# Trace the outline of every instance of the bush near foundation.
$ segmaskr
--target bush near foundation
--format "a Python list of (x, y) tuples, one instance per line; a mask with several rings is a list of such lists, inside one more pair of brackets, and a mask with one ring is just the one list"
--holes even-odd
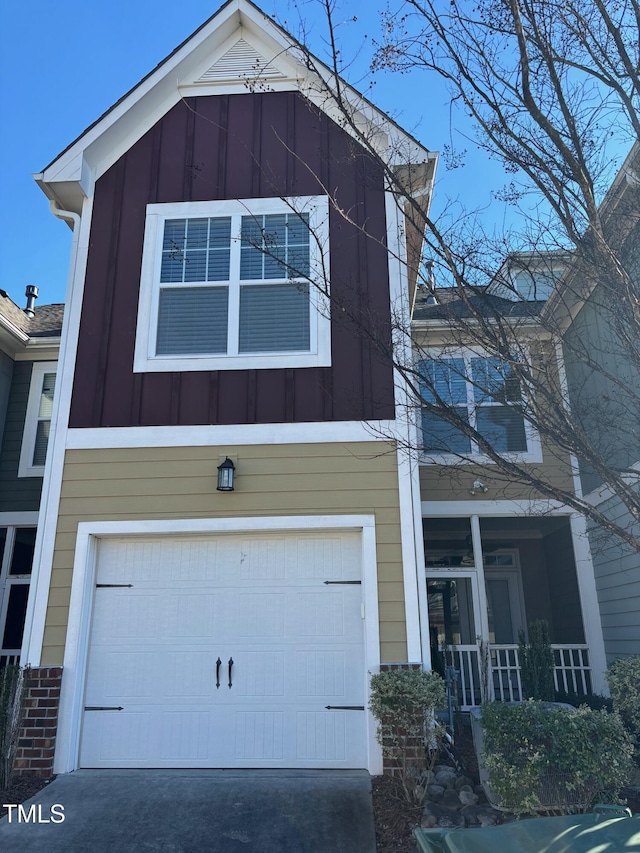
[(548, 811), (567, 813), (588, 810), (596, 799), (612, 802), (631, 773), (633, 746), (618, 714), (592, 710), (585, 706), (575, 709), (545, 706), (543, 702), (529, 701), (518, 704), (493, 703), (483, 708), (482, 717), (486, 766), (492, 791), (502, 806), (518, 814)]
[(633, 656), (617, 660), (609, 666), (606, 675), (607, 681), (609, 686), (614, 708), (619, 714), (634, 743), (636, 752), (636, 761), (640, 764), (640, 656)]
[(377, 738), (382, 747), (384, 757), (389, 760), (401, 782), (407, 799), (412, 802), (420, 802), (426, 794), (425, 771), (431, 770), (437, 758), (444, 730), (434, 719), (435, 711), (445, 706), (445, 681), (434, 672), (427, 672), (420, 669), (393, 669), (372, 675), (369, 707), (378, 724)]

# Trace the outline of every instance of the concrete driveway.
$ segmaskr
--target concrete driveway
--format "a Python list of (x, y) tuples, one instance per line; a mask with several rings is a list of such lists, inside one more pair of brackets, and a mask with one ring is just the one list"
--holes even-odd
[(80, 770), (57, 778), (24, 805), (22, 813), (13, 808), (10, 823), (7, 816), (0, 821), (0, 851), (9, 853), (189, 853), (376, 853), (370, 777), (366, 771), (196, 770)]

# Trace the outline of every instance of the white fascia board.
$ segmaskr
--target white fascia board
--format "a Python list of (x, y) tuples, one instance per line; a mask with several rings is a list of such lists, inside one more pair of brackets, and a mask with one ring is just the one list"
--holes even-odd
[(66, 434), (66, 449), (109, 449), (159, 447), (210, 447), (223, 445), (236, 446), (303, 444), (323, 443), (378, 442), (393, 441), (396, 436), (397, 422), (387, 420), (367, 422), (312, 422), (232, 425), (162, 426), (129, 427), (77, 428), (69, 429)]
[[(317, 61), (318, 74), (324, 78), (321, 82), (305, 67), (303, 50), (279, 27), (264, 14), (243, 0), (232, 0), (173, 55), (145, 79), (41, 173), (33, 177), (50, 198), (53, 191), (47, 192), (45, 185), (74, 181), (83, 184), (86, 190), (126, 151), (184, 96), (195, 94), (195, 81), (206, 63), (210, 63), (234, 37), (245, 32), (262, 45), (267, 55), (286, 74), (289, 69), (295, 69), (295, 80), (279, 84), (288, 89), (297, 88), (332, 118), (336, 118), (337, 109), (332, 109), (326, 94), (327, 86), (331, 87), (331, 72), (322, 62)], [(386, 116), (345, 84), (344, 91), (365, 129), (375, 128), (379, 130), (386, 152), (401, 151), (403, 162), (431, 160), (434, 155), (406, 134)], [(216, 85), (214, 89), (204, 85), (196, 87), (199, 94), (226, 93), (225, 85)], [(246, 91), (244, 84), (231, 83), (236, 91)]]
[(27, 344), (29, 339), (28, 335), (12, 323), (4, 316), (0, 314), (0, 348), (11, 357), (15, 358)]

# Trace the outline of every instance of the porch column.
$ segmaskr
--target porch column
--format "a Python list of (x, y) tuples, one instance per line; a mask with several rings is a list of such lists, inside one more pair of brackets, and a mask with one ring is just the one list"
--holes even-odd
[(593, 692), (608, 695), (608, 690), (604, 674), (607, 666), (604, 645), (601, 617), (598, 604), (594, 570), (588, 536), (586, 518), (577, 514), (572, 514), (569, 519), (572, 536), (577, 579), (585, 638), (589, 651)]
[(483, 560), (480, 526), (480, 517), (476, 515), (472, 515), (470, 519), (473, 553), (475, 568), (477, 576), (477, 585), (478, 605), (480, 613), (480, 623), (476, 629), (484, 641), (488, 643), (489, 639), (488, 611)]

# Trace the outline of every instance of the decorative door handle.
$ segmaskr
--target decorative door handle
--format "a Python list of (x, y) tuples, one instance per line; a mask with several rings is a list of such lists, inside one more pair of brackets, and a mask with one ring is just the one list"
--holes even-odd
[(222, 663), (221, 658), (220, 660), (219, 656), (216, 662), (216, 688), (220, 688), (220, 680), (219, 675), (220, 671), (220, 667)]
[(231, 688), (232, 686), (232, 667), (234, 662), (232, 656), (229, 660), (228, 666), (228, 670), (229, 678), (228, 687)]

